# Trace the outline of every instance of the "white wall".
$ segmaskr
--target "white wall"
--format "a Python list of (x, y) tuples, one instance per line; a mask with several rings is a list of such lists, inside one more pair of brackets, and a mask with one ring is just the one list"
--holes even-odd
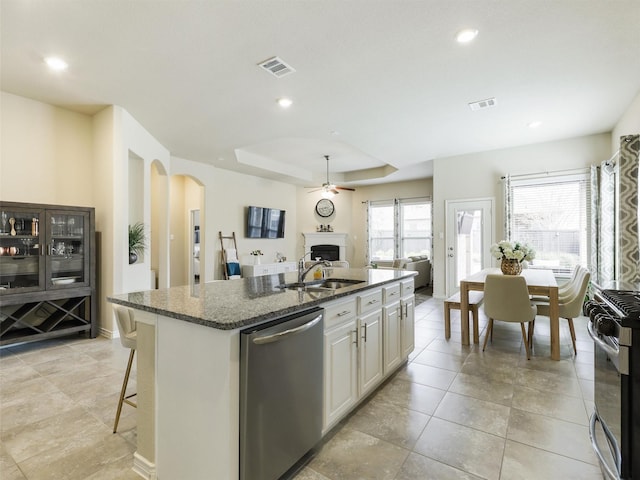
[[(241, 264), (252, 264), (250, 252), (259, 248), (263, 253), (262, 263), (274, 262), (278, 251), (291, 260), (296, 256), (298, 224), (297, 220), (296, 187), (289, 184), (221, 169), (215, 169), (216, 183), (206, 207), (213, 211), (212, 222), (207, 228), (207, 235), (214, 234), (216, 241), (215, 250), (216, 278), (223, 278), (220, 266), (221, 251), (217, 234), (221, 230), (224, 236), (235, 232), (238, 245), (238, 256)], [(245, 237), (246, 209), (250, 205), (285, 210), (285, 239), (253, 239)]]
[(620, 137), (625, 135), (636, 134), (640, 134), (640, 93), (639, 91), (635, 98), (615, 126), (612, 132), (611, 147), (611, 154), (615, 153), (619, 148), (620, 144)]
[(433, 197), (433, 178), (403, 182), (399, 182), (372, 186), (358, 187), (354, 195), (352, 216), (351, 221), (354, 246), (353, 262), (355, 266), (362, 266), (366, 264), (366, 255), (365, 248), (367, 240), (366, 235), (366, 209), (363, 202), (367, 200), (371, 201), (386, 200), (397, 198)]
[(434, 297), (444, 298), (445, 294), (445, 254), (446, 238), (440, 239), (440, 233), (445, 233), (445, 201), (489, 197), (495, 199), (495, 224), (494, 241), (503, 239), (503, 215), (504, 205), (500, 177), (509, 174), (523, 174), (548, 171), (549, 172), (582, 168), (598, 163), (610, 157), (611, 145), (611, 134), (604, 133), (583, 137), (512, 148), (438, 159), (434, 160), (434, 182), (433, 186), (434, 198)]
[(342, 191), (331, 199), (335, 206), (334, 214), (326, 218), (320, 217), (315, 210), (316, 203), (322, 198), (319, 191), (313, 192), (308, 188), (298, 188), (297, 195), (299, 235), (296, 258), (302, 257), (304, 244), (302, 233), (315, 232), (319, 225), (331, 225), (335, 233), (347, 233), (346, 258), (350, 263), (352, 267), (361, 267), (365, 265), (366, 227), (366, 208), (363, 202), (399, 198), (427, 197), (432, 195), (432, 179), (423, 179), (412, 181), (391, 183), (380, 185), (357, 187), (354, 192), (348, 191)]
[[(280, 252), (290, 260), (296, 256), (297, 222), (296, 187), (289, 184), (217, 168), (203, 163), (172, 157), (171, 175), (183, 174), (188, 175), (204, 187), (203, 198), (203, 208), (201, 212), (201, 282), (224, 278), (221, 266), (221, 249), (218, 232), (222, 232), (224, 236), (229, 236), (235, 231), (240, 263), (250, 264), (253, 260), (250, 255), (251, 250), (260, 249), (264, 254), (262, 261), (266, 263), (275, 261), (276, 252)], [(285, 231), (285, 239), (250, 239), (245, 237), (246, 208), (251, 205), (286, 210)], [(225, 248), (231, 248), (231, 242), (225, 241)]]
[[(117, 114), (115, 132), (114, 185), (113, 209), (114, 219), (114, 229), (112, 239), (114, 243), (114, 279), (112, 287), (114, 294), (150, 289), (151, 255), (145, 254), (143, 260), (131, 265), (128, 262), (128, 248), (129, 202), (142, 200), (143, 222), (148, 229), (151, 224), (151, 166), (154, 161), (159, 162), (168, 172), (170, 165), (170, 155), (168, 150), (162, 145), (133, 117), (125, 110), (120, 107), (114, 107)], [(143, 164), (142, 172), (143, 176), (142, 181), (135, 179), (135, 185), (130, 183), (128, 163), (132, 154), (142, 160)], [(168, 232), (160, 232), (160, 236), (168, 236)], [(168, 208), (164, 214), (168, 216)], [(138, 190), (142, 189), (141, 195)]]
[[(444, 295), (444, 241), (438, 239), (438, 231), (444, 232), (444, 200), (483, 197), (496, 197), (496, 238), (502, 237), (502, 204), (499, 177), (507, 173), (515, 174), (583, 167), (607, 158), (616, 150), (618, 136), (640, 131), (640, 93), (634, 100), (611, 133), (548, 143), (434, 160), (434, 179), (358, 188), (355, 192), (344, 191), (334, 198), (336, 213), (326, 220), (314, 213), (319, 194), (287, 184), (215, 168), (209, 165), (173, 157), (132, 117), (120, 107), (109, 107), (91, 117), (25, 98), (1, 92), (0, 195), (1, 200), (91, 206), (96, 207), (96, 227), (102, 234), (100, 324), (104, 334), (113, 331), (111, 309), (104, 296), (147, 287), (151, 260), (132, 268), (141, 270), (139, 275), (130, 275), (127, 257), (128, 174), (127, 161), (130, 151), (145, 161), (143, 182), (145, 222), (150, 223), (150, 164), (155, 158), (169, 175), (187, 175), (203, 186), (202, 253), (209, 263), (201, 280), (208, 281), (221, 278), (218, 230), (227, 234), (236, 231), (241, 262), (250, 262), (250, 250), (259, 249), (266, 253), (263, 262), (272, 261), (278, 251), (294, 261), (302, 254), (303, 242), (301, 232), (315, 231), (318, 224), (331, 224), (335, 231), (348, 232), (347, 258), (355, 267), (364, 265), (365, 219), (362, 201), (433, 195), (434, 204), (434, 278), (436, 295)], [(276, 240), (244, 239), (245, 209), (249, 204), (287, 210), (286, 239)], [(159, 221), (162, 232), (154, 232), (153, 241), (162, 245), (158, 267), (168, 272), (168, 217), (165, 224)], [(157, 210), (162, 214), (169, 211), (168, 187), (159, 189), (164, 195)]]
[(0, 167), (0, 199), (8, 201), (84, 206), (93, 206), (92, 117), (4, 92), (0, 92), (1, 108)]
[(345, 253), (347, 261), (353, 262), (354, 254), (354, 241), (352, 233), (352, 211), (354, 207), (354, 192), (343, 190), (337, 195), (331, 198), (335, 208), (334, 213), (328, 217), (321, 217), (315, 210), (317, 202), (322, 198), (320, 191), (312, 191), (313, 189), (298, 187), (296, 193), (297, 215), (298, 232), (296, 238), (296, 243), (295, 254), (287, 259), (295, 261), (304, 255), (304, 238), (302, 233), (307, 233), (316, 232), (319, 225), (330, 225), (335, 233), (348, 233)]
[(93, 118), (93, 170), (91, 178), (91, 182), (94, 188), (94, 204), (96, 215), (96, 231), (99, 232), (100, 246), (97, 255), (97, 259), (99, 275), (97, 282), (99, 317), (99, 328), (102, 335), (107, 336), (112, 336), (114, 330), (113, 325), (112, 308), (106, 300), (107, 294), (113, 292), (114, 266), (114, 243), (111, 239), (114, 230), (113, 199), (114, 172), (113, 165), (115, 154), (115, 121), (116, 111), (113, 107), (109, 107), (96, 114)]

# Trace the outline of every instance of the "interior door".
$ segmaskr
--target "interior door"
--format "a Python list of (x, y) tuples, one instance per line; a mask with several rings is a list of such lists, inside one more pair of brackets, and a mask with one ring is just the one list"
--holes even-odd
[(489, 249), (492, 243), (493, 227), (493, 199), (457, 200), (446, 202), (446, 256), (447, 296), (451, 295), (459, 290), (459, 281), (470, 275), (490, 266), (492, 261)]

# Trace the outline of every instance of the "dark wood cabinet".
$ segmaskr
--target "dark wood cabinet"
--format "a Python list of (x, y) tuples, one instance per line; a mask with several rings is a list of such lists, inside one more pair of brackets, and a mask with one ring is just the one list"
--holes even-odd
[(92, 337), (97, 336), (97, 324), (95, 290), (96, 280), (95, 212), (92, 208), (9, 202), (0, 202), (0, 345), (26, 342), (86, 331)]

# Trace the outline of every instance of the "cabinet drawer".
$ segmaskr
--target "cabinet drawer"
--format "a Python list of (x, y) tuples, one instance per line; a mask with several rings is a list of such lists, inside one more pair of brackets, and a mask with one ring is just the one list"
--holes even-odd
[(411, 279), (402, 281), (401, 284), (402, 290), (401, 288), (401, 293), (402, 297), (405, 297), (413, 294), (415, 289), (414, 283), (414, 279), (413, 278)]
[(362, 314), (376, 310), (381, 308), (382, 304), (382, 289), (378, 289), (364, 294), (358, 295), (358, 313)]
[(349, 298), (345, 300), (327, 303), (327, 304), (323, 306), (324, 310), (324, 323), (325, 331), (335, 326), (339, 325), (356, 317), (356, 298)]
[(383, 290), (383, 300), (386, 305), (394, 301), (399, 300), (401, 294), (401, 290), (400, 283), (396, 283), (383, 287), (382, 292)]

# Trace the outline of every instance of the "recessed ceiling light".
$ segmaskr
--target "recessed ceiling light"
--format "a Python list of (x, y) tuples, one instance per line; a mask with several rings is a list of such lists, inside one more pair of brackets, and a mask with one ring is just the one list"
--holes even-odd
[(45, 62), (51, 70), (58, 71), (62, 71), (67, 69), (68, 65), (65, 61), (58, 57), (47, 57), (46, 59), (45, 57)]
[(456, 40), (460, 43), (464, 43), (462, 44), (468, 43), (475, 39), (478, 34), (479, 33), (477, 29), (463, 29), (456, 34)]
[(285, 97), (277, 99), (277, 103), (283, 108), (288, 108), (292, 105), (293, 101), (291, 99)]
[(528, 127), (533, 129), (536, 128), (540, 127), (542, 124), (542, 122), (540, 121), (533, 121), (528, 124)]

